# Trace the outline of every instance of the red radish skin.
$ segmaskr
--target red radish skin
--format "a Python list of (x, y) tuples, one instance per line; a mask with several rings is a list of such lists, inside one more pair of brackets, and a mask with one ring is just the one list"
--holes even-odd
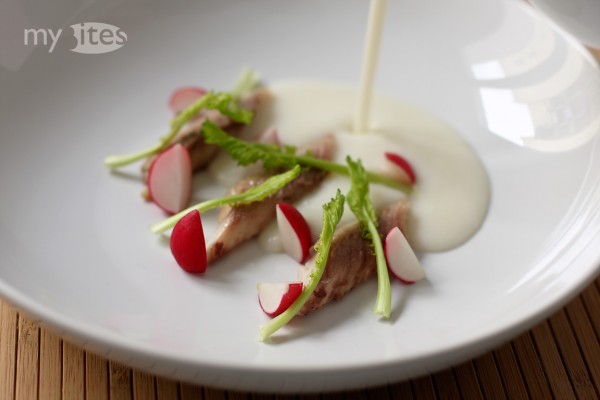
[(396, 166), (400, 168), (404, 173), (406, 175), (406, 179), (401, 179), (408, 182), (412, 185), (416, 183), (416, 176), (414, 171), (411, 165), (405, 158), (400, 155), (396, 153), (389, 152), (385, 152), (385, 157)]
[(281, 242), (284, 249), (293, 259), (300, 263), (304, 262), (309, 252), (312, 240), (310, 228), (307, 222), (300, 212), (293, 206), (287, 203), (278, 203), (276, 207), (277, 223)]
[(190, 273), (202, 273), (206, 271), (207, 265), (207, 259), (205, 241), (200, 213), (196, 210), (193, 210), (180, 219), (173, 229), (170, 239), (170, 245), (171, 251), (176, 261), (181, 268)]
[(384, 250), (389, 271), (397, 278), (405, 284), (412, 284), (426, 277), (425, 272), (405, 237), (398, 227), (394, 227), (388, 233), (385, 240)]
[(148, 191), (150, 199), (166, 212), (170, 214), (175, 214), (185, 209), (190, 201), (192, 188), (192, 164), (190, 154), (186, 147), (180, 144), (176, 144), (157, 156), (150, 167), (147, 180)]
[(257, 285), (259, 303), (263, 311), (270, 317), (275, 317), (289, 308), (300, 295), (302, 292), (303, 286), (302, 282), (293, 282), (289, 283), (261, 283)]
[(192, 104), (197, 100), (206, 94), (207, 92), (204, 88), (198, 87), (189, 86), (176, 89), (171, 95), (168, 102), (169, 107), (174, 114), (177, 114), (184, 110)]

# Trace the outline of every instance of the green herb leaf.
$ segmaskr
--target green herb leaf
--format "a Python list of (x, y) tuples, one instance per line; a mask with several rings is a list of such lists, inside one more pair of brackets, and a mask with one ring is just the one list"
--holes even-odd
[[(227, 153), (241, 165), (244, 166), (252, 164), (259, 161), (263, 162), (265, 167), (270, 169), (275, 168), (290, 168), (297, 164), (345, 175), (349, 175), (349, 168), (345, 165), (339, 164), (313, 157), (309, 155), (295, 155), (290, 151), (294, 148), (286, 146), (282, 149), (275, 145), (248, 142), (234, 137), (228, 134), (208, 120), (203, 127), (203, 133), (206, 143), (218, 145), (221, 149)], [(412, 190), (411, 186), (402, 183), (383, 175), (366, 171), (367, 180), (373, 183), (378, 183), (404, 192), (408, 194)]]
[(253, 117), (253, 113), (241, 107), (238, 100), (239, 96), (254, 87), (258, 83), (254, 80), (257, 74), (250, 72), (244, 74), (233, 93), (223, 93), (208, 92), (180, 113), (171, 121), (169, 133), (160, 139), (158, 143), (144, 150), (124, 155), (112, 155), (105, 158), (104, 163), (108, 168), (113, 169), (127, 165), (142, 159), (159, 153), (167, 147), (183, 126), (195, 116), (203, 109), (215, 109), (235, 122), (247, 124), (251, 122)]
[(291, 168), (298, 164), (295, 160), (294, 156), (286, 153), (282, 153), (279, 147), (273, 144), (251, 143), (236, 138), (228, 134), (220, 128), (210, 121), (206, 121), (203, 127), (203, 134), (206, 143), (217, 145), (234, 159), (242, 166), (246, 166), (262, 160), (264, 167), (270, 169), (282, 167), (287, 168)]
[(242, 73), (239, 78), (234, 88), (231, 93), (236, 99), (256, 89), (260, 84), (261, 79), (258, 73), (252, 69), (246, 68)]
[(301, 171), (301, 166), (297, 166), (290, 170), (280, 174), (271, 176), (261, 184), (253, 187), (246, 191), (238, 194), (209, 200), (200, 203), (190, 207), (177, 214), (170, 217), (159, 223), (155, 224), (150, 227), (151, 231), (156, 234), (161, 233), (171, 228), (184, 216), (193, 210), (197, 210), (201, 213), (210, 209), (228, 205), (235, 206), (248, 204), (260, 201), (275, 193), (300, 175)]
[(346, 160), (350, 171), (351, 187), (347, 197), (348, 206), (360, 222), (365, 230), (365, 236), (372, 242), (375, 254), (377, 266), (378, 284), (378, 289), (374, 312), (381, 315), (385, 318), (389, 318), (391, 311), (391, 291), (388, 270), (382, 243), (377, 226), (378, 223), (375, 211), (369, 196), (369, 188), (366, 173), (360, 160), (355, 162), (348, 156)]
[(199, 113), (202, 109), (214, 109), (236, 122), (247, 124), (252, 121), (253, 113), (241, 107), (234, 94), (223, 92), (217, 93), (210, 91), (180, 113), (172, 120), (171, 127), (178, 130), (186, 123)]
[(260, 340), (264, 341), (279, 329), (289, 322), (300, 310), (313, 293), (321, 278), (325, 270), (334, 233), (339, 222), (343, 214), (344, 206), (344, 197), (338, 188), (336, 195), (337, 196), (323, 206), (323, 227), (317, 243), (315, 247), (317, 254), (314, 260), (314, 268), (310, 276), (310, 281), (304, 288), (301, 294), (288, 309), (264, 325), (260, 326)]

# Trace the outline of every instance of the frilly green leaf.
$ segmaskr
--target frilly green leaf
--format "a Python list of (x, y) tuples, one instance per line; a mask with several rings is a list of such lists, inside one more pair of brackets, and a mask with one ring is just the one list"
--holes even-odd
[(338, 188), (335, 198), (323, 206), (323, 227), (317, 243), (315, 247), (317, 254), (314, 260), (314, 268), (310, 275), (310, 280), (305, 286), (301, 294), (289, 308), (266, 324), (260, 327), (260, 339), (265, 340), (291, 320), (301, 309), (314, 291), (320, 280), (325, 270), (335, 230), (343, 214), (344, 208), (344, 197)]

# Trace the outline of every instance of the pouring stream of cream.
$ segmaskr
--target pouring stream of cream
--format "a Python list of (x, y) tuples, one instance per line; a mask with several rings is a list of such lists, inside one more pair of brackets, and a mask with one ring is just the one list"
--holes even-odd
[(361, 80), (360, 81), (358, 101), (355, 113), (353, 129), (355, 133), (360, 133), (367, 132), (369, 128), (369, 119), (371, 100), (373, 89), (373, 83), (375, 75), (383, 27), (383, 23), (387, 4), (387, 0), (372, 0), (370, 8), (363, 59)]

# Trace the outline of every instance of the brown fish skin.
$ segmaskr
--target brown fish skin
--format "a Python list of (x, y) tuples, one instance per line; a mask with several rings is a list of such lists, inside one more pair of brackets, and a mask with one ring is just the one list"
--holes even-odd
[[(334, 235), (326, 267), (322, 277), (314, 291), (300, 311), (298, 315), (305, 315), (331, 302), (339, 299), (359, 284), (365, 281), (377, 273), (375, 256), (369, 240), (364, 239), (361, 225), (357, 222), (339, 228)], [(379, 234), (384, 237), (393, 227), (397, 226), (404, 231), (409, 205), (408, 201), (400, 201), (385, 207), (377, 213)], [(298, 279), (308, 284), (310, 273), (314, 267), (314, 251), (313, 258), (298, 269)]]
[[(169, 143), (169, 146), (178, 143), (180, 143), (188, 149), (191, 159), (193, 172), (197, 172), (205, 168), (219, 152), (219, 146), (205, 143), (201, 131), (202, 125), (207, 119), (214, 123), (232, 136), (239, 136), (245, 125), (237, 123), (222, 115), (216, 110), (206, 110), (200, 112), (199, 115), (186, 124)], [(240, 102), (244, 108), (253, 111), (257, 110), (261, 103), (265, 101), (271, 94), (267, 89), (260, 89), (245, 96)], [(142, 166), (142, 172), (145, 180), (152, 163), (156, 157), (156, 155), (147, 158)]]
[[(222, 219), (216, 232), (207, 247), (207, 260), (209, 265), (232, 250), (238, 245), (258, 235), (275, 217), (277, 202), (294, 202), (319, 185), (327, 176), (329, 172), (313, 169), (305, 170), (294, 180), (274, 194), (259, 202), (230, 208), (226, 208), (225, 215), (221, 215)], [(336, 143), (333, 135), (326, 135), (318, 142), (311, 146), (313, 156), (324, 159), (331, 159), (335, 151)], [(243, 179), (231, 188), (230, 193), (240, 193), (263, 182), (268, 177), (260, 177)]]

